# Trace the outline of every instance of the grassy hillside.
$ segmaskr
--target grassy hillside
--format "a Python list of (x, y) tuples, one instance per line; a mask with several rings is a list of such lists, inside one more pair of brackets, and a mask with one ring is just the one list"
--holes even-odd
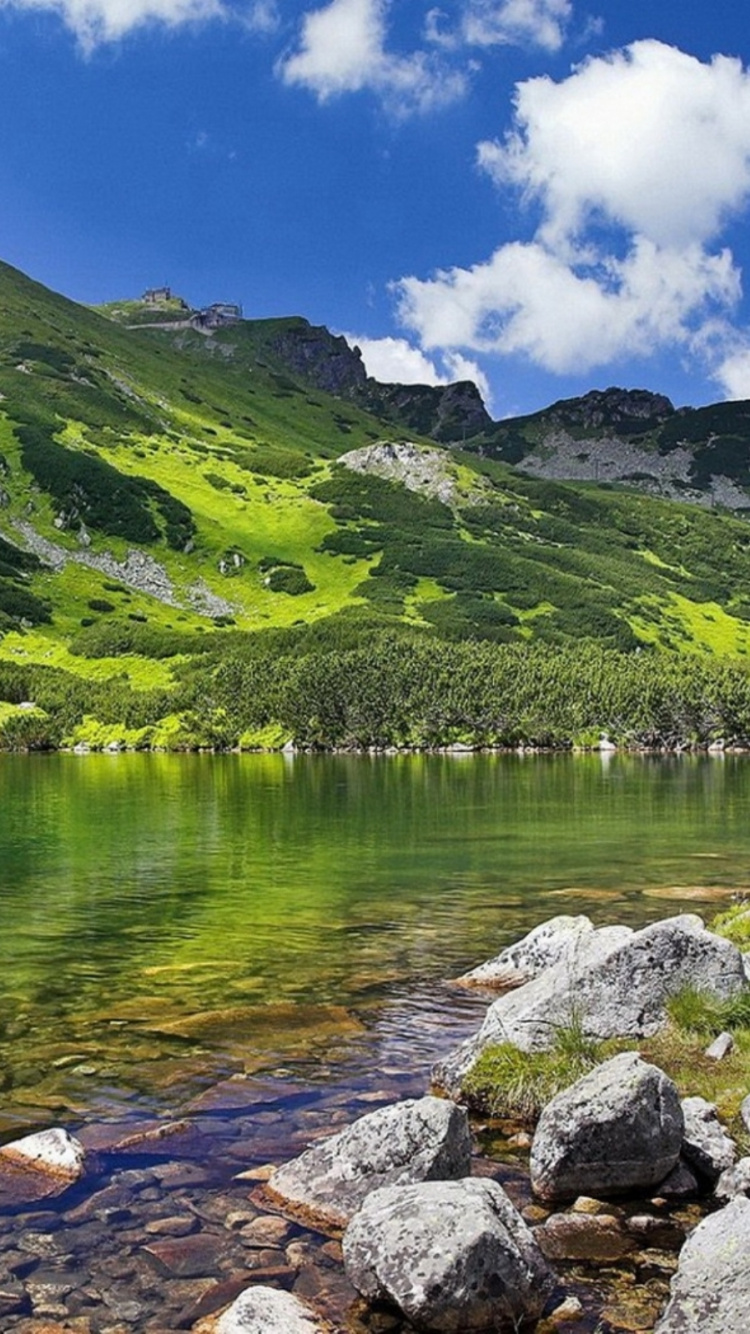
[[(503, 450), (475, 438), (463, 452), (445, 450), (395, 420), (400, 394), (365, 392), (384, 417), (358, 407), (364, 372), (342, 341), (298, 318), (241, 322), (208, 333), (189, 327), (179, 300), (158, 311), (137, 302), (115, 302), (100, 313), (72, 303), (0, 264), (0, 698), (16, 712), (0, 714), (0, 728), (31, 736), (40, 717), (18, 704), (45, 695), (66, 739), (101, 738), (116, 724), (127, 740), (169, 745), (185, 726), (180, 710), (201, 672), (217, 672), (221, 663), (285, 632), (284, 651), (351, 650), (375, 635), (512, 645), (574, 646), (582, 641), (625, 653), (655, 647), (677, 653), (746, 656), (750, 647), (750, 525), (730, 514), (657, 499), (630, 489), (537, 480), (488, 455)], [(388, 440), (401, 471), (337, 460)], [(704, 410), (710, 439), (722, 408)], [(741, 409), (732, 404), (738, 442), (744, 441)], [(670, 430), (674, 415), (668, 404), (658, 430)], [(404, 438), (420, 446), (407, 457), (398, 454)], [(413, 424), (414, 408), (407, 394), (403, 410)], [(67, 710), (58, 702), (72, 678)], [(506, 430), (531, 431), (528, 421)]]

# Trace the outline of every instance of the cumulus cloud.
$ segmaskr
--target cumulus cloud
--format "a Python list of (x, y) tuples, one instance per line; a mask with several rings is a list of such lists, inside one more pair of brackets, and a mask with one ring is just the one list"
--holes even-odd
[(134, 29), (150, 23), (157, 23), (171, 27), (222, 17), (226, 13), (221, 0), (0, 0), (0, 6), (25, 10), (44, 10), (56, 13), (76, 36), (83, 51), (90, 52), (99, 44), (118, 40)]
[(714, 373), (714, 378), (721, 388), (728, 400), (750, 400), (750, 341), (739, 339), (735, 336), (733, 349), (727, 353), (719, 363)]
[(546, 77), (532, 79), (516, 88), (516, 127), (500, 142), (479, 144), (479, 162), (500, 185), (513, 184), (541, 202), (547, 217), (540, 236), (553, 245), (585, 228), (597, 215), (667, 247), (714, 236), (729, 213), (745, 201), (750, 187), (750, 79), (738, 60), (716, 56), (709, 64), (655, 41), (641, 41), (606, 58), (591, 59), (560, 84)]
[(344, 336), (351, 347), (359, 346), (368, 375), (383, 383), (423, 384), (434, 385), (445, 383), (434, 362), (406, 339), (393, 337), (373, 338), (356, 336), (348, 333)]
[(447, 70), (432, 53), (417, 51), (405, 56), (386, 50), (387, 0), (333, 0), (325, 7), (308, 13), (303, 20), (299, 50), (279, 63), (278, 70), (285, 83), (302, 85), (313, 91), (321, 102), (341, 94), (369, 89), (378, 93), (395, 109), (402, 111), (425, 110), (461, 96), (465, 89), (465, 78), (461, 72)]
[(535, 45), (550, 51), (557, 51), (562, 46), (566, 27), (572, 12), (571, 0), (500, 0), (469, 0), (464, 9), (460, 23), (460, 30), (465, 43), (481, 47), (500, 45)]
[(356, 336), (347, 332), (345, 336), (350, 346), (360, 348), (368, 375), (382, 383), (444, 385), (470, 379), (477, 385), (486, 404), (490, 399), (490, 390), (487, 378), (477, 363), (457, 352), (446, 352), (441, 358), (442, 371), (433, 359), (405, 339), (393, 337), (373, 338)]
[(552, 372), (580, 371), (669, 345), (706, 352), (705, 328), (728, 315), (741, 293), (740, 275), (728, 250), (716, 245), (722, 229), (747, 203), (750, 192), (750, 77), (736, 60), (718, 56), (706, 64), (658, 41), (643, 41), (605, 57), (589, 59), (561, 83), (539, 77), (517, 86), (514, 126), (503, 140), (479, 144), (478, 163), (501, 188), (515, 187), (541, 218), (532, 239), (502, 244), (490, 259), (473, 267), (444, 270), (427, 280), (409, 276), (397, 284), (401, 321), (416, 332), (426, 348), (461, 348), (521, 355)]

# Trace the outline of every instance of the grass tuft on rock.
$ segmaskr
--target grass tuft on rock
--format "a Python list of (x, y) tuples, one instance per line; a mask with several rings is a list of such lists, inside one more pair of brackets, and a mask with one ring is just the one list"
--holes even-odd
[(584, 1036), (580, 1024), (559, 1028), (554, 1048), (549, 1051), (526, 1053), (509, 1043), (489, 1045), (480, 1055), (464, 1082), (463, 1093), (469, 1105), (493, 1116), (532, 1122), (536, 1121), (544, 1107), (555, 1095), (571, 1085), (618, 1049), (618, 1044), (598, 1042)]

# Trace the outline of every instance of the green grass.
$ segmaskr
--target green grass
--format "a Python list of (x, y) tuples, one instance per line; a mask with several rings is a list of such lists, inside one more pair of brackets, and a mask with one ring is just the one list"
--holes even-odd
[(728, 939), (744, 952), (750, 951), (750, 903), (743, 898), (722, 913), (718, 914), (711, 923), (711, 929), (718, 934)]
[(596, 1043), (583, 1039), (579, 1025), (560, 1028), (552, 1051), (525, 1053), (510, 1044), (493, 1044), (484, 1049), (464, 1081), (461, 1092), (471, 1106), (491, 1116), (535, 1122), (546, 1104), (558, 1093), (569, 1086), (618, 1049), (617, 1044)]
[[(53, 664), (89, 680), (124, 670), (139, 689), (159, 688), (174, 681), (168, 666), (140, 654), (82, 658), (68, 653), (86, 623), (143, 616), (150, 628), (212, 633), (212, 615), (197, 610), (201, 589), (224, 601), (219, 614), (245, 632), (291, 629), (297, 621), (323, 625), (368, 609), (386, 624), (401, 623), (439, 640), (571, 646), (584, 639), (628, 652), (639, 646), (714, 657), (750, 655), (750, 527), (740, 519), (621, 490), (537, 481), (469, 448), (445, 455), (445, 471), (457, 483), (450, 506), (415, 494), (396, 484), (336, 466), (340, 454), (400, 433), (389, 401), (389, 425), (351, 400), (332, 397), (289, 367), (290, 348), (312, 348), (321, 335), (299, 318), (246, 321), (207, 338), (195, 332), (127, 328), (155, 311), (139, 302), (113, 302), (100, 313), (75, 305), (0, 264), (0, 485), (6, 494), (0, 524), (15, 565), (0, 574), (8, 609), (0, 628), (0, 659)], [(171, 581), (176, 607), (134, 589), (106, 589), (107, 575), (76, 562), (83, 551), (124, 561), (132, 548), (146, 549)], [(63, 569), (18, 564), (18, 525), (25, 523), (70, 556)], [(739, 429), (736, 411), (702, 415), (703, 426)], [(506, 430), (533, 437), (542, 429), (539, 414)], [(276, 571), (262, 566), (269, 554), (278, 562)], [(595, 723), (583, 718), (576, 735)], [(174, 304), (159, 315), (180, 313)], [(0, 545), (0, 567), (9, 552)]]

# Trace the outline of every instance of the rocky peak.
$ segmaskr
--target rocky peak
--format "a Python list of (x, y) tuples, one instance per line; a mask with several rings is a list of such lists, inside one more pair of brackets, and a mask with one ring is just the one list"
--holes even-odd
[(313, 326), (304, 320), (299, 320), (279, 334), (273, 344), (273, 351), (287, 366), (291, 372), (298, 375), (322, 391), (343, 397), (354, 397), (365, 388), (367, 377), (360, 348), (351, 348), (343, 336), (336, 336), (323, 326)]
[(443, 443), (458, 443), (490, 429), (493, 423), (487, 412), (477, 386), (472, 381), (464, 381), (444, 386), (381, 384), (370, 378), (362, 401), (364, 406), (381, 416), (405, 425), (416, 433), (428, 436)]
[(603, 391), (594, 390), (581, 397), (557, 402), (548, 411), (551, 418), (560, 425), (577, 426), (585, 428), (616, 427), (635, 422), (647, 422), (662, 421), (674, 414), (675, 408), (666, 396), (641, 389), (628, 390), (615, 387), (611, 387)]

